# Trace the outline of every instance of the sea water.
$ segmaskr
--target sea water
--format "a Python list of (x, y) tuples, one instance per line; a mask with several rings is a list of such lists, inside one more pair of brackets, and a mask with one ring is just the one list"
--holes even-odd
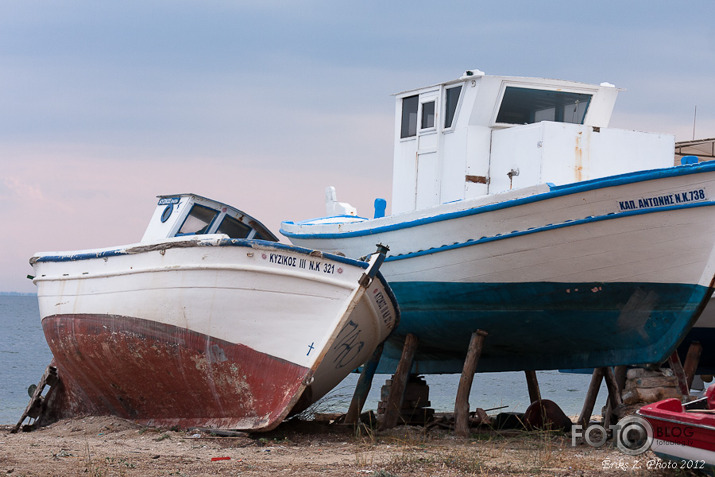
[[(42, 331), (36, 296), (0, 295), (0, 424), (16, 424), (29, 401), (27, 389), (31, 384), (37, 384), (52, 357)], [(503, 372), (499, 373), (479, 373), (475, 375), (469, 399), (470, 408), (495, 409), (488, 414), (502, 412), (524, 412), (530, 403), (524, 372)], [(567, 415), (574, 416), (580, 413), (590, 380), (590, 374), (561, 373), (557, 371), (539, 371), (537, 375), (542, 398), (556, 402)], [(456, 374), (425, 375), (429, 390), (430, 407), (439, 412), (452, 412), (460, 376)], [(346, 412), (358, 379), (358, 374), (351, 374), (315, 407), (320, 412)], [(377, 374), (374, 378), (372, 387), (363, 410), (375, 410), (380, 399), (380, 388), (390, 376)], [(607, 397), (606, 385), (602, 383), (594, 413), (598, 414)]]
[(38, 305), (36, 296), (20, 295), (0, 295), (0, 424), (16, 424), (30, 400), (27, 390), (30, 384), (37, 384), (51, 360), (52, 355), (47, 345), (42, 331)]
[[(493, 416), (500, 412), (524, 412), (530, 404), (525, 372), (500, 372), (498, 373), (477, 373), (474, 378), (469, 398), (470, 410), (480, 407)], [(542, 399), (553, 400), (569, 416), (578, 416), (582, 409), (591, 378), (591, 374), (563, 373), (556, 371), (540, 371), (536, 373)], [(460, 378), (460, 374), (423, 375), (429, 387), (429, 407), (438, 412), (453, 412)], [(345, 412), (349, 404), (359, 376), (355, 374), (351, 374), (320, 402), (315, 405), (316, 412)], [(363, 410), (376, 409), (381, 395), (381, 388), (391, 376), (383, 374), (376, 374)], [(594, 415), (600, 414), (601, 407), (605, 406), (608, 394), (604, 381), (599, 392), (597, 404), (594, 408)]]

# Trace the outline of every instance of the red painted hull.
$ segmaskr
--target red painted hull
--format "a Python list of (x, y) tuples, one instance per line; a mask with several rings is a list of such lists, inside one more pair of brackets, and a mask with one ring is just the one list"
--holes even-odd
[[(647, 419), (653, 428), (653, 438), (710, 451), (715, 451), (715, 416), (704, 414), (682, 412), (681, 402), (676, 399), (670, 399), (646, 406), (640, 410), (639, 414)], [(674, 408), (675, 403), (681, 408), (680, 412)]]
[(44, 333), (55, 360), (65, 390), (57, 398), (55, 417), (65, 417), (87, 414), (112, 414), (149, 425), (192, 427), (216, 427), (253, 430), (269, 430), (277, 426), (297, 404), (311, 376), (309, 369), (268, 355), (240, 344), (232, 343), (185, 329), (131, 317), (111, 315), (76, 314), (47, 316), (42, 321)]
[[(686, 411), (678, 399), (667, 399), (643, 407), (638, 411), (639, 415), (647, 420), (653, 429), (653, 441), (651, 445), (651, 450), (661, 457), (682, 464), (692, 465), (696, 467), (681, 467), (687, 469), (693, 468), (706, 471), (712, 475), (715, 464), (715, 415), (707, 412), (698, 412), (694, 410)], [(715, 387), (711, 387), (707, 394), (707, 401), (709, 410), (715, 409)]]

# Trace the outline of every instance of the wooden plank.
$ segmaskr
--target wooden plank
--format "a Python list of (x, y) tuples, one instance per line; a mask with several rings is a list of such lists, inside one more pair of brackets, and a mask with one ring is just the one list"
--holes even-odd
[(627, 379), (627, 366), (621, 365), (615, 367), (614, 372), (615, 378), (618, 386), (618, 390), (622, 392), (625, 386)]
[(400, 360), (395, 373), (392, 378), (392, 382), (389, 395), (387, 401), (384, 415), (379, 427), (380, 430), (390, 429), (396, 426), (400, 416), (403, 397), (406, 385), (411, 369), (414, 356), (419, 340), (415, 335), (410, 333), (406, 336)]
[(535, 370), (527, 370), (525, 372), (530, 400), (530, 403), (536, 402), (541, 400), (540, 390)]
[(589, 386), (581, 413), (578, 419), (578, 422), (584, 430), (588, 425), (590, 421), (603, 377), (603, 368), (596, 368), (593, 372), (591, 381)]
[(689, 396), (689, 387), (687, 383), (687, 379), (684, 371), (679, 357), (676, 349), (671, 355), (669, 359), (670, 367), (677, 379), (678, 383), (679, 390), (683, 396)]
[(352, 400), (345, 418), (345, 424), (357, 424), (365, 402), (370, 391), (375, 373), (384, 348), (384, 341), (376, 349), (369, 360), (364, 366), (356, 386)]
[(468, 350), (467, 355), (465, 359), (456, 397), (454, 414), (455, 418), (455, 433), (459, 436), (466, 437), (469, 433), (469, 404), (468, 400), (477, 366), (482, 350), (484, 339), (488, 333), (482, 330), (478, 330), (472, 333)]
[(606, 407), (606, 411), (604, 415), (604, 425), (611, 425), (614, 411), (619, 408), (622, 404), (621, 390), (614, 372), (610, 367), (603, 367), (603, 374), (608, 391), (608, 402)]
[[(49, 380), (53, 384), (57, 384), (57, 372), (56, 367), (49, 365), (44, 372), (26, 408), (17, 424), (10, 432), (15, 434), (20, 429), (24, 421), (31, 413), (36, 406), (41, 405), (43, 400), (42, 393)], [(33, 416), (36, 420), (38, 416)]]
[(611, 367), (603, 367), (603, 374), (609, 394), (609, 402), (613, 410), (617, 407), (622, 404), (622, 400), (619, 387), (613, 371)]
[(689, 347), (683, 367), (686, 378), (688, 390), (692, 387), (693, 380), (699, 363), (702, 352), (702, 345), (698, 342), (692, 342)]
[[(613, 375), (613, 379), (615, 382), (615, 387), (620, 405), (623, 402), (622, 397), (622, 393), (625, 387), (627, 376), (627, 367), (623, 365), (614, 366)], [(618, 421), (619, 417), (619, 413), (618, 404), (615, 408), (612, 404), (610, 397), (610, 390), (609, 393), (609, 398), (604, 415), (604, 423), (614, 423)]]

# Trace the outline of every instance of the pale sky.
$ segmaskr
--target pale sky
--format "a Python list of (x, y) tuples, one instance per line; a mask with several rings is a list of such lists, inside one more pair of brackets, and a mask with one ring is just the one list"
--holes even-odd
[(277, 234), (281, 220), (301, 220), (324, 215), (324, 187), (336, 185), (339, 200), (357, 205), (360, 216), (371, 216), (374, 197), (391, 198), (394, 93), (457, 78), (464, 70), (478, 68), (489, 74), (546, 77), (595, 83), (610, 82), (622, 89), (610, 126), (673, 134), (678, 141), (692, 139), (694, 112), (696, 138), (715, 137), (715, 3), (711, 1), (501, 1), (497, 2), (259, 1), (14, 1), (0, 1), (0, 291), (34, 292), (28, 260), (37, 251), (74, 250), (138, 242), (160, 194), (192, 192), (229, 203), (260, 219)]

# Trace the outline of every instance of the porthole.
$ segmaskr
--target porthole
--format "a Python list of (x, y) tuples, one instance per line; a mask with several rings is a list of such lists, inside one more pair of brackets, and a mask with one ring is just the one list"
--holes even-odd
[(168, 220), (171, 215), (173, 211), (173, 204), (168, 204), (162, 213), (161, 218), (161, 222), (164, 223)]

